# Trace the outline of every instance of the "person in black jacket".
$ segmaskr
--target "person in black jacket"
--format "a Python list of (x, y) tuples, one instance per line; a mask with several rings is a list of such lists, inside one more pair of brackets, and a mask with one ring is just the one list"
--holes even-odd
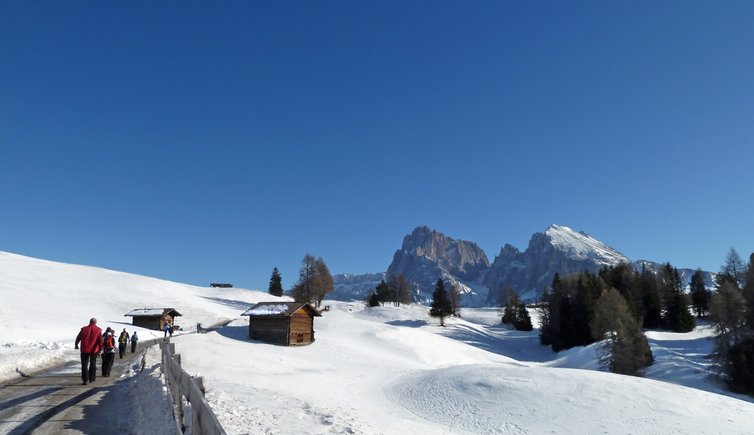
[(122, 332), (121, 331), (118, 341), (119, 357), (121, 360), (126, 352), (126, 347), (130, 337), (125, 328), (124, 328)]
[(131, 353), (135, 353), (137, 347), (138, 339), (137, 333), (135, 330), (133, 334), (131, 337)]

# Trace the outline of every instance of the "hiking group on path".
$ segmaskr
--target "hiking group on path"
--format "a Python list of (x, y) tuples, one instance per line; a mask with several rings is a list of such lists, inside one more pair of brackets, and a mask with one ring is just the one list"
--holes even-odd
[[(81, 373), (83, 385), (96, 381), (96, 366), (97, 356), (102, 354), (102, 377), (109, 377), (114, 362), (115, 352), (115, 345), (114, 330), (108, 327), (104, 333), (97, 325), (97, 318), (91, 318), (87, 326), (82, 327), (75, 341), (75, 349), (80, 349), (81, 357)], [(118, 348), (120, 360), (126, 352), (127, 344), (131, 342), (131, 352), (135, 353), (137, 347), (138, 339), (136, 331), (130, 336), (124, 327), (118, 339)]]

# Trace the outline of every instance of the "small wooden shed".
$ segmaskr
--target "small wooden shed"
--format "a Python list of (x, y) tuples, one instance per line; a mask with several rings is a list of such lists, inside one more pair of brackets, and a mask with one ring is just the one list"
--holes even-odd
[(288, 302), (262, 302), (255, 305), (240, 315), (249, 317), (249, 337), (253, 339), (286, 346), (297, 346), (310, 344), (315, 341), (313, 325), (315, 317), (321, 317), (320, 313), (308, 303)]
[(155, 330), (162, 330), (164, 322), (166, 322), (173, 327), (175, 317), (182, 315), (173, 308), (144, 308), (142, 309), (136, 309), (124, 315), (132, 317), (132, 325)]

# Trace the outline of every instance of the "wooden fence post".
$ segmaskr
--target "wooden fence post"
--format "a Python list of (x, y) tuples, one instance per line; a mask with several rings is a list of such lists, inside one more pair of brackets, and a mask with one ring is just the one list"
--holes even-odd
[(227, 435), (205, 398), (205, 389), (202, 377), (190, 377), (181, 366), (181, 355), (175, 353), (175, 345), (168, 340), (164, 340), (159, 343), (162, 352), (163, 370), (169, 395), (172, 401), (177, 433), (182, 434), (186, 432), (183, 398), (191, 405), (191, 435)]

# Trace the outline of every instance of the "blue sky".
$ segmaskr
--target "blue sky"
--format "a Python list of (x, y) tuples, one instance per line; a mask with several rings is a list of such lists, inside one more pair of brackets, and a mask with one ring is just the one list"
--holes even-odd
[(754, 250), (754, 6), (752, 2), (415, 2), (311, 1), (289, 2), (79, 2), (75, 3), (6, 1), (0, 3), (0, 250), (60, 261), (92, 265), (201, 285), (218, 281), (265, 290), (273, 266), (280, 267), (286, 289), (294, 283), (304, 253), (322, 256), (333, 273), (384, 272), (407, 232), (425, 224), (452, 237), (477, 241), (492, 260), (505, 242), (524, 249), (531, 235), (554, 223), (585, 231), (629, 256), (717, 271), (731, 246), (745, 258)]

